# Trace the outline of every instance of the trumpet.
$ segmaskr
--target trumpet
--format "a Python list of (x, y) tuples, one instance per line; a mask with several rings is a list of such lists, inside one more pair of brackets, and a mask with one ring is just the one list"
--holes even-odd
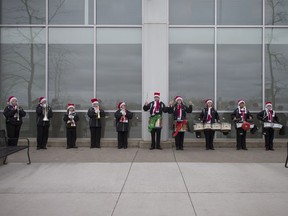
[(75, 127), (76, 125), (74, 120), (74, 116), (72, 115), (75, 113), (69, 113), (69, 116), (71, 127)]
[(44, 110), (43, 113), (44, 111), (44, 116), (43, 121), (49, 121), (48, 116), (47, 118), (47, 114), (48, 104), (46, 104), (45, 108), (44, 106)]
[(95, 109), (95, 112), (97, 119), (100, 119), (100, 111), (99, 107), (93, 109)]
[(15, 115), (17, 115), (14, 117), (17, 117), (17, 121), (20, 121), (20, 108), (18, 102), (16, 105), (17, 107), (17, 111)]

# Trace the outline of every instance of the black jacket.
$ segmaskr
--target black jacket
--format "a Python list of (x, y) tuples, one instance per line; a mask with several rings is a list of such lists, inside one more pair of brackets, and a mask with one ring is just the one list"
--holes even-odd
[[(266, 110), (263, 110), (257, 114), (257, 119), (263, 122), (268, 122), (268, 116)], [(273, 123), (279, 123), (279, 119), (275, 111), (275, 115), (272, 120)]]
[(47, 113), (47, 119), (48, 117), (49, 121), (43, 121), (44, 115), (44, 110), (45, 110), (39, 103), (36, 108), (36, 120), (37, 126), (50, 126), (50, 120), (53, 116), (53, 112), (51, 107), (50, 106), (46, 107)]
[(26, 116), (26, 112), (22, 109), (24, 108), (19, 107), (19, 121), (17, 120), (18, 116), (17, 118), (17, 112), (18, 112), (16, 108), (16, 111), (12, 105), (9, 105), (5, 107), (3, 114), (5, 116), (6, 120), (6, 124), (17, 125), (22, 125), (23, 121), (22, 122), (22, 117)]
[[(192, 113), (192, 109), (193, 111), (192, 105), (187, 106), (183, 104), (181, 104), (181, 108), (182, 112), (181, 120), (187, 119), (186, 118), (186, 113)], [(172, 107), (168, 107), (167, 110), (168, 108), (168, 113), (171, 114), (173, 114), (173, 119), (176, 120), (177, 120), (178, 115), (177, 112), (177, 107), (178, 105), (176, 104)]]
[(119, 108), (115, 113), (114, 115), (116, 119), (116, 128), (117, 132), (125, 132), (129, 130), (129, 119), (132, 119), (133, 117), (133, 113), (128, 110), (126, 110), (126, 114), (125, 116), (128, 120), (128, 122), (120, 122), (120, 120), (122, 116), (121, 110)]
[[(153, 113), (154, 105), (155, 101), (153, 101), (149, 103), (148, 104), (143, 106), (143, 110), (146, 111), (150, 110), (150, 115), (154, 114)], [(162, 101), (160, 101), (160, 103), (159, 112), (155, 114), (157, 115), (158, 115), (158, 114), (162, 116), (163, 112), (166, 113), (168, 112), (168, 109)]]
[(72, 115), (74, 117), (73, 119), (75, 123), (75, 126), (70, 126), (72, 125), (70, 121), (70, 119), (69, 112), (67, 112), (66, 114), (65, 112), (63, 119), (66, 123), (66, 128), (76, 128), (77, 124), (76, 122), (79, 121), (79, 117), (77, 113), (74, 112)]
[[(219, 115), (217, 111), (216, 111), (214, 107), (212, 107), (211, 110), (211, 123), (215, 123), (219, 121)], [(200, 114), (199, 119), (200, 117), (200, 121), (203, 121), (201, 122), (206, 123), (207, 121), (208, 112), (208, 108), (206, 108), (208, 107), (204, 108)]]
[(105, 117), (105, 113), (103, 109), (100, 109), (100, 118), (98, 118), (98, 114), (96, 115), (95, 109), (92, 107), (90, 107), (87, 114), (90, 119), (89, 120), (89, 126), (92, 127), (101, 127), (101, 118)]

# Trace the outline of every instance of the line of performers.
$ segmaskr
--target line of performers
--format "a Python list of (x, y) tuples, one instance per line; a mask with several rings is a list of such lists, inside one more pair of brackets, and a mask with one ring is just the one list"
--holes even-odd
[[(154, 100), (149, 103), (146, 101), (143, 107), (143, 111), (150, 111), (148, 130), (151, 134), (151, 145), (150, 150), (157, 149), (163, 150), (160, 144), (161, 137), (162, 121), (162, 113), (168, 113), (173, 115), (174, 124), (173, 125), (173, 136), (175, 139), (176, 150), (183, 150), (184, 135), (188, 128), (187, 113), (192, 113), (193, 107), (192, 101), (189, 101), (188, 106), (184, 105), (182, 96), (176, 96), (174, 100), (169, 102), (169, 106), (166, 106), (160, 99), (160, 92), (154, 92)], [(223, 134), (227, 134), (231, 129), (231, 124), (227, 123), (220, 124), (219, 114), (213, 106), (213, 100), (207, 99), (199, 117), (200, 122), (194, 125), (194, 129), (196, 133), (196, 138), (203, 130), (205, 137), (207, 150), (214, 150), (213, 143), (215, 132), (221, 128)], [(27, 115), (23, 108), (19, 106), (17, 98), (13, 96), (9, 96), (7, 104), (4, 110), (4, 114), (6, 121), (6, 127), (8, 139), (8, 145), (13, 146), (17, 145), (21, 126), (23, 122), (21, 119)], [(234, 121), (236, 132), (236, 150), (247, 150), (246, 141), (246, 131), (252, 128), (251, 132), (255, 132), (257, 127), (250, 123), (253, 117), (245, 105), (245, 100), (238, 100), (238, 106), (231, 115), (231, 119)], [(37, 149), (47, 149), (47, 143), (49, 135), (50, 120), (53, 116), (52, 108), (49, 106), (45, 97), (40, 97), (36, 110), (37, 138)], [(275, 110), (273, 110), (271, 102), (266, 102), (265, 109), (257, 114), (257, 118), (263, 122), (263, 134), (265, 137), (265, 146), (266, 150), (274, 150), (273, 144), (275, 125), (278, 129), (282, 127), (276, 114)], [(91, 98), (91, 106), (88, 110), (89, 123), (91, 138), (91, 143), (90, 148), (100, 148), (101, 131), (102, 127), (100, 119), (105, 117), (105, 112), (100, 106), (98, 98)], [(117, 111), (114, 114), (116, 121), (116, 130), (118, 134), (117, 140), (119, 149), (128, 147), (128, 140), (129, 122), (133, 117), (133, 113), (126, 108), (125, 102), (119, 102)], [(67, 111), (64, 115), (63, 119), (66, 124), (67, 149), (73, 148), (77, 148), (76, 143), (77, 136), (76, 133), (76, 125), (79, 120), (79, 116), (75, 110), (75, 105), (70, 102), (67, 106)]]

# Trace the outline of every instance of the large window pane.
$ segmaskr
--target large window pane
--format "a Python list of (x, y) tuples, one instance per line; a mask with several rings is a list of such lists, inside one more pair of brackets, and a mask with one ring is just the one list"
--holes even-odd
[(94, 80), (93, 71), (93, 29), (69, 28), (62, 29), (52, 28), (49, 31), (49, 101), (52, 102), (51, 106), (55, 109), (66, 109), (67, 103), (75, 103), (79, 110), (87, 109), (91, 105), (90, 100), (93, 96), (93, 78)]
[(0, 24), (45, 24), (45, 9), (46, 1), (44, 0), (28, 0), (24, 1), (16, 0), (1, 0), (0, 3)]
[(265, 24), (270, 25), (287, 25), (288, 23), (288, 1), (286, 0), (265, 0)]
[(0, 99), (1, 107), (6, 106), (6, 102), (9, 96), (13, 95), (18, 98), (20, 105), (26, 109), (34, 107), (35, 101), (39, 94), (45, 94), (45, 28), (1, 28), (0, 31), (1, 35), (0, 54)]
[(217, 23), (221, 25), (251, 25), (262, 24), (262, 0), (232, 0), (234, 1), (228, 0), (218, 0), (217, 3)]
[(97, 29), (97, 58), (96, 62), (97, 68), (97, 80), (96, 91), (97, 97), (105, 101), (105, 108), (114, 110), (119, 102), (123, 100), (127, 102), (128, 109), (141, 110), (142, 106), (141, 87), (142, 67), (141, 30), (139, 29), (105, 29)]
[(288, 110), (288, 94), (287, 96), (288, 88), (288, 29), (268, 28), (265, 33), (266, 37), (265, 46), (265, 58), (266, 62), (265, 69), (265, 100), (272, 101), (276, 110)]
[(219, 29), (218, 34), (218, 41), (217, 50), (218, 54), (217, 63), (217, 86), (218, 110), (234, 110), (237, 106), (237, 100), (242, 99), (246, 100), (247, 108), (251, 110), (257, 110), (261, 109), (262, 99), (262, 49), (261, 40), (262, 36), (261, 29)]
[(214, 24), (214, 0), (170, 0), (169, 3), (169, 23), (172, 25), (201, 25)]
[(201, 110), (204, 100), (208, 98), (213, 98), (214, 94), (214, 30), (209, 28), (207, 29), (199, 28), (193, 29), (177, 28), (173, 29), (170, 29), (169, 56), (169, 94), (171, 99), (177, 95), (181, 95), (185, 101), (192, 100), (195, 106), (194, 109)]
[(142, 23), (142, 1), (140, 0), (97, 0), (96, 3), (96, 16), (97, 24), (110, 24), (137, 25), (141, 25)]
[(92, 0), (49, 0), (49, 24), (86, 24), (84, 25), (90, 24), (94, 24), (93, 17), (94, 19), (94, 10), (93, 12), (94, 5), (94, 1)]

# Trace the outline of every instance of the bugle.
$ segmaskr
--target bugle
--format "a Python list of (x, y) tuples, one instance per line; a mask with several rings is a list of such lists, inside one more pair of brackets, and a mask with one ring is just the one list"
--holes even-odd
[(49, 121), (47, 114), (48, 110), (47, 112), (48, 106), (48, 104), (46, 104), (46, 106), (44, 108), (44, 116), (43, 121)]

